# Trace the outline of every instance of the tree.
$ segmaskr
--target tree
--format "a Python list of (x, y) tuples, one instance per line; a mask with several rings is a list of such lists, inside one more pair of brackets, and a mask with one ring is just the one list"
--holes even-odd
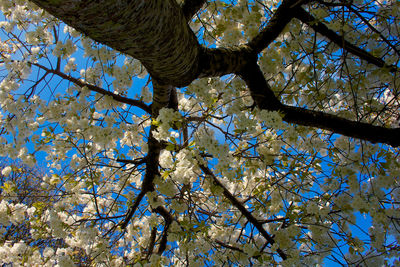
[[(36, 258), (40, 254), (39, 250), (42, 250), (45, 254), (50, 255), (59, 249), (63, 249), (65, 245), (62, 239), (53, 238), (52, 236), (42, 235), (43, 230), (42, 225), (43, 214), (48, 208), (52, 206), (56, 199), (64, 193), (49, 189), (46, 185), (41, 185), (43, 174), (38, 168), (34, 168), (15, 162), (11, 162), (1, 159), (0, 164), (2, 170), (4, 170), (4, 175), (0, 173), (0, 189), (1, 195), (0, 202), (0, 206), (2, 214), (1, 230), (2, 256), (2, 263), (23, 262), (29, 261), (22, 252), (29, 246), (35, 247)], [(87, 258), (81, 248), (74, 248), (74, 261), (82, 265)], [(54, 264), (55, 260), (45, 258), (43, 263)]]
[[(18, 158), (31, 165), (45, 159), (51, 175), (43, 175), (43, 185), (62, 191), (62, 195), (42, 213), (42, 235), (62, 240), (64, 245), (54, 253), (34, 253), (35, 245), (24, 247), (23, 255), (34, 263), (55, 262), (60, 265), (73, 264), (77, 250), (92, 264), (116, 266), (133, 264), (172, 265), (311, 265), (327, 263), (374, 266), (393, 263), (399, 255), (399, 192), (400, 162), (398, 157), (400, 142), (399, 113), (399, 3), (395, 1), (258, 1), (151, 0), (91, 1), (4, 0), (0, 3), (5, 19), (2, 23), (2, 81), (0, 85), (2, 156)], [(3, 176), (10, 171), (5, 166)]]

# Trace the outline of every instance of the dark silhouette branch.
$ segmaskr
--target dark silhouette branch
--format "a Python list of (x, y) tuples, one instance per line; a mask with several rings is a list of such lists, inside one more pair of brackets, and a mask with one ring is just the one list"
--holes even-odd
[(155, 176), (159, 174), (158, 170), (159, 162), (159, 157), (161, 149), (161, 144), (153, 137), (151, 133), (154, 129), (155, 126), (151, 126), (149, 139), (148, 140), (148, 153), (146, 157), (146, 165), (145, 174), (142, 183), (140, 192), (135, 201), (126, 213), (124, 221), (120, 225), (122, 229), (125, 229), (131, 218), (132, 218), (144, 196), (149, 192), (154, 191), (154, 186), (153, 182), (155, 178)]
[(269, 21), (266, 27), (260, 31), (260, 33), (256, 36), (247, 44), (250, 49), (255, 53), (260, 53), (264, 49), (268, 47), (282, 32), (286, 26), (296, 15), (297, 7), (310, 1), (294, 0), (284, 0), (280, 6), (276, 10)]
[(199, 71), (198, 78), (205, 77), (221, 76), (233, 73), (237, 73), (250, 63), (257, 61), (257, 54), (267, 47), (280, 35), (288, 23), (294, 18), (297, 7), (310, 1), (308, 0), (285, 0), (282, 3), (273, 14), (266, 27), (256, 36), (245, 45), (229, 48), (203, 48), (200, 54)]
[[(235, 251), (237, 251), (246, 254), (246, 252), (242, 249), (238, 247), (228, 244), (225, 243), (219, 240), (215, 240), (216, 243), (222, 247)], [(251, 258), (258, 259), (260, 258), (262, 252), (265, 247), (266, 246), (263, 246), (260, 251), (256, 254), (252, 256), (251, 257)]]
[(303, 3), (302, 1), (290, 0), (285, 0), (278, 8), (275, 12), (265, 28), (247, 44), (238, 47), (228, 48), (203, 48), (200, 54), (199, 71), (198, 78), (205, 77), (222, 76), (228, 74), (237, 73), (250, 63), (257, 61), (257, 54), (259, 53), (278, 37), (286, 26), (295, 16), (295, 7)]
[(134, 160), (126, 159), (116, 159), (116, 161), (124, 164), (129, 164), (140, 165), (146, 162), (147, 158), (145, 157), (141, 158), (135, 159)]
[(349, 137), (356, 138), (372, 142), (373, 143), (384, 143), (396, 147), (400, 146), (400, 128), (388, 128), (380, 126), (376, 126), (368, 123), (353, 121), (323, 112), (308, 110), (304, 108), (288, 106), (289, 105), (284, 105), (283, 111), (284, 115), (283, 119), (287, 122), (294, 123), (301, 125), (315, 127), (344, 135)]
[(151, 231), (149, 244), (147, 250), (146, 259), (148, 260), (153, 253), (154, 248), (157, 234), (157, 227), (155, 226), (156, 227), (152, 227)]
[(391, 72), (395, 72), (399, 69), (396, 66), (387, 64), (380, 58), (374, 56), (368, 52), (354, 45), (349, 42), (342, 36), (330, 29), (324, 24), (319, 21), (314, 17), (302, 8), (298, 7), (295, 13), (296, 18), (297, 18), (304, 23), (320, 34), (324, 36), (337, 45), (352, 54), (369, 63), (381, 68), (387, 68)]
[(388, 39), (369, 22), (369, 18), (368, 20), (359, 12), (350, 5), (345, 6), (352, 12), (358, 16), (368, 27), (369, 28), (374, 32), (379, 35), (380, 38), (399, 56), (400, 56), (400, 52)]
[(352, 121), (338, 116), (318, 111), (314, 111), (299, 107), (294, 107), (283, 104), (277, 99), (267, 82), (262, 72), (257, 64), (253, 64), (248, 66), (239, 74), (246, 83), (249, 89), (255, 103), (258, 108), (273, 111), (278, 111), (283, 114), (283, 120), (287, 122), (307, 126), (314, 127), (330, 131), (350, 137), (365, 140), (374, 143), (384, 143), (396, 147), (400, 146), (400, 128), (388, 128), (380, 126), (375, 126), (368, 123)]
[(148, 113), (152, 113), (151, 112), (150, 106), (144, 103), (143, 101), (129, 98), (116, 94), (94, 85), (84, 82), (81, 80), (70, 76), (60, 71), (51, 69), (37, 63), (31, 63), (31, 64), (40, 68), (49, 73), (55, 74), (56, 75), (77, 85), (81, 87), (86, 87), (89, 89), (88, 90), (96, 92), (103, 95), (110, 96), (112, 97), (112, 99), (118, 102), (122, 103), (141, 108), (143, 110)]
[(259, 67), (255, 61), (254, 63), (250, 64), (240, 72), (238, 73), (240, 76), (246, 83), (250, 91), (250, 93), (256, 105), (261, 109), (265, 109), (273, 111), (277, 110), (281, 110), (283, 108), (283, 104), (279, 100), (269, 86), (265, 79), (264, 75)]
[[(218, 179), (210, 169), (206, 166), (202, 164), (199, 164), (200, 169), (208, 176), (212, 179), (213, 183), (223, 189), (223, 195), (230, 201), (232, 205), (238, 209), (241, 213), (250, 223), (254, 225), (260, 233), (267, 241), (272, 246), (275, 242), (275, 241), (270, 234), (268, 234), (264, 228), (262, 223), (257, 220), (251, 213), (251, 212), (247, 210), (241, 202), (233, 195), (229, 191)], [(282, 250), (278, 248), (277, 251), (281, 258), (285, 260), (287, 256)]]
[(137, 209), (141, 201), (147, 192), (142, 188), (139, 194), (136, 198), (134, 202), (130, 207), (128, 211), (125, 216), (124, 220), (120, 225), (121, 229), (125, 229), (128, 224), (130, 220), (133, 216)]
[[(153, 124), (150, 128), (148, 143), (148, 153), (145, 158), (146, 164), (145, 174), (142, 183), (140, 192), (134, 203), (132, 205), (127, 212), (124, 220), (121, 224), (121, 228), (125, 229), (130, 220), (133, 216), (136, 210), (145, 194), (149, 192), (154, 191), (154, 186), (153, 182), (155, 178), (159, 173), (158, 166), (159, 168), (159, 158), (161, 150), (165, 147), (165, 144), (156, 140), (151, 133), (157, 128)], [(152, 117), (154, 118), (158, 114), (160, 109), (165, 106), (171, 106), (177, 108), (178, 104), (177, 96), (175, 88), (171, 87), (170, 92), (167, 96), (169, 101), (166, 103), (161, 102), (164, 106), (155, 107), (155, 105), (152, 105)], [(164, 217), (165, 221), (170, 223), (165, 216), (167, 216), (165, 212), (169, 214), (168, 211), (160, 209), (154, 209)], [(166, 97), (165, 95), (163, 99)]]
[(162, 206), (158, 206), (158, 207), (154, 209), (154, 211), (161, 215), (164, 219), (165, 223), (161, 239), (157, 253), (158, 255), (162, 255), (165, 250), (167, 246), (168, 231), (171, 224), (173, 220), (173, 218), (169, 211), (164, 207)]

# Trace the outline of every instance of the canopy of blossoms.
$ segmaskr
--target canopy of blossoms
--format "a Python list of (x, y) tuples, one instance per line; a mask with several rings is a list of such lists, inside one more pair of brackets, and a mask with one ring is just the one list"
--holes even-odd
[(331, 265), (378, 266), (400, 264), (400, 156), (400, 78), (400, 2), (393, 0), (366, 1), (318, 0), (255, 0), (222, 1), (218, 0), (149, 0), (141, 6), (142, 1), (0, 0), (0, 194), (0, 264), (35, 266), (295, 266)]

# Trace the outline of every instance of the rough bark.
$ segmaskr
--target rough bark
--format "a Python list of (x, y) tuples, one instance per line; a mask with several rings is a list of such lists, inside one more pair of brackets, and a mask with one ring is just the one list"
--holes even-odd
[(188, 22), (197, 12), (206, 2), (206, 0), (186, 0), (183, 5), (182, 8), (184, 14)]
[(187, 24), (187, 20), (182, 10), (175, 0), (138, 0), (132, 1), (126, 0), (114, 1), (52, 0), (31, 0), (36, 4), (64, 22), (93, 39), (108, 46), (133, 57), (141, 61), (153, 78), (165, 84), (179, 87), (187, 85), (197, 77), (198, 69), (198, 59), (201, 48), (196, 37)]

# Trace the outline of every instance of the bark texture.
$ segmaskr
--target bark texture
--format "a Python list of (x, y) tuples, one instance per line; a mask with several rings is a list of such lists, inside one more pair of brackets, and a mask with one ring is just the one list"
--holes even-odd
[(201, 48), (196, 37), (189, 27), (182, 9), (174, 0), (139, 0), (131, 1), (127, 0), (111, 1), (104, 0), (98, 1), (68, 0), (32, 0), (39, 6), (92, 39), (133, 57), (141, 61), (153, 78), (165, 84), (181, 87), (187, 85), (197, 77), (198, 69), (198, 59)]

